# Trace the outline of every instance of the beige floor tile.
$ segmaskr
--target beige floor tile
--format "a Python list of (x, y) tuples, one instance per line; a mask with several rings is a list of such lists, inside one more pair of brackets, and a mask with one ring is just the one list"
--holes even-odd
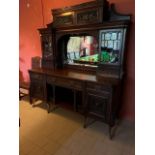
[(29, 137), (30, 140), (37, 145), (41, 147), (45, 146), (49, 141), (48, 138), (45, 137), (41, 135), (38, 135), (38, 137)]
[(68, 135), (62, 135), (58, 140), (57, 138), (58, 143), (60, 143), (62, 145), (66, 143), (68, 141), (69, 137)]
[(19, 150), (19, 155), (28, 155), (23, 152), (24, 151)]
[(25, 141), (25, 142), (20, 145), (19, 151), (23, 153), (23, 154), (27, 154), (31, 152), (32, 150), (37, 148), (37, 146), (35, 144), (28, 140)]
[(67, 142), (66, 140), (65, 143), (61, 144), (63, 145), (61, 146), (65, 148), (68, 149), (73, 141), (72, 137), (71, 136), (68, 140), (67, 138)]
[(82, 142), (77, 141), (73, 141), (68, 145), (70, 146), (66, 148), (72, 152), (72, 154), (79, 154), (84, 148), (85, 147)]
[(34, 148), (36, 149), (30, 150), (32, 151), (27, 154), (29, 155), (52, 155), (50, 153), (46, 151), (39, 147)]
[[(79, 155), (91, 155), (92, 153), (92, 148), (88, 147), (90, 148), (86, 147), (82, 149), (79, 153)], [(96, 154), (95, 153), (95, 155), (96, 155)]]
[(135, 155), (135, 148), (130, 146), (129, 144), (128, 146), (124, 146), (123, 148), (123, 152), (122, 155)]
[(67, 149), (63, 147), (59, 149), (54, 155), (72, 155), (70, 150)]
[(52, 154), (56, 153), (61, 146), (58, 142), (54, 141), (49, 141), (49, 143), (46, 143), (48, 144), (44, 146), (43, 149)]
[(118, 147), (108, 147), (106, 151), (106, 154), (109, 155), (122, 155), (123, 151), (122, 153), (122, 148)]

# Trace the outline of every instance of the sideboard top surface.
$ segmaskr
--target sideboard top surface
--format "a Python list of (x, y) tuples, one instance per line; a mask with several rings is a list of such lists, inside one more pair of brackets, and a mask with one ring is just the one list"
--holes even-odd
[(47, 75), (51, 76), (60, 77), (64, 78), (77, 80), (89, 82), (93, 82), (98, 83), (110, 85), (117, 85), (120, 81), (119, 77), (115, 76), (111, 76), (111, 78), (109, 75), (101, 78), (96, 75), (96, 73), (89, 73), (79, 72), (69, 69), (47, 69), (40, 68), (36, 69), (32, 69), (28, 71), (31, 72)]

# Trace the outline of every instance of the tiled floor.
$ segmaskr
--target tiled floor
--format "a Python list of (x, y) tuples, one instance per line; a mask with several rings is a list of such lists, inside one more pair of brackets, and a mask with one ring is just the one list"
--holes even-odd
[(120, 123), (117, 127), (115, 131), (115, 136), (113, 140), (109, 140), (108, 133), (108, 126), (100, 122), (96, 122), (85, 129), (83, 127), (83, 116), (79, 114), (65, 109), (59, 108), (52, 112), (48, 114), (47, 112), (40, 102), (37, 102), (38, 105), (36, 107), (32, 107), (25, 99), (20, 102), (20, 118), (21, 122), (20, 131), (20, 144), (19, 148), (20, 152), (20, 155), (134, 155), (134, 126), (131, 124), (126, 122)]

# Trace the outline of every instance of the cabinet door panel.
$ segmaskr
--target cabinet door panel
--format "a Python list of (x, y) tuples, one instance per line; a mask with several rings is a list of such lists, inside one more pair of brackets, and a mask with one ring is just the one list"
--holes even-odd
[(109, 99), (108, 98), (103, 96), (104, 97), (99, 96), (96, 96), (92, 94), (86, 94), (88, 95), (87, 98), (88, 96), (87, 106), (89, 113), (90, 114), (98, 117), (104, 120), (106, 120), (107, 113), (108, 101)]
[(31, 97), (37, 97), (35, 98), (43, 99), (44, 97), (44, 93), (43, 89), (44, 91), (43, 83), (41, 82), (31, 82), (31, 87), (30, 85), (31, 89)]

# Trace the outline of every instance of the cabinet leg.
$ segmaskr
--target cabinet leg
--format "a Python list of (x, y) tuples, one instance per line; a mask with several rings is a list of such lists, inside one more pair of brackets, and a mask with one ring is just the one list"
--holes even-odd
[(74, 92), (74, 111), (78, 112), (77, 111), (77, 109), (76, 96), (76, 90), (72, 91)]
[(109, 139), (112, 139), (112, 126), (109, 125)]
[(47, 112), (49, 113), (53, 111), (57, 108), (59, 107), (55, 104), (55, 97), (53, 100), (53, 103), (51, 103), (47, 104)]
[(84, 124), (83, 128), (86, 128), (87, 119), (86, 115), (84, 119)]
[(46, 107), (47, 105), (47, 112), (50, 113), (50, 106), (47, 102)]
[(29, 97), (30, 104), (34, 107), (33, 100), (33, 98), (31, 97)]

